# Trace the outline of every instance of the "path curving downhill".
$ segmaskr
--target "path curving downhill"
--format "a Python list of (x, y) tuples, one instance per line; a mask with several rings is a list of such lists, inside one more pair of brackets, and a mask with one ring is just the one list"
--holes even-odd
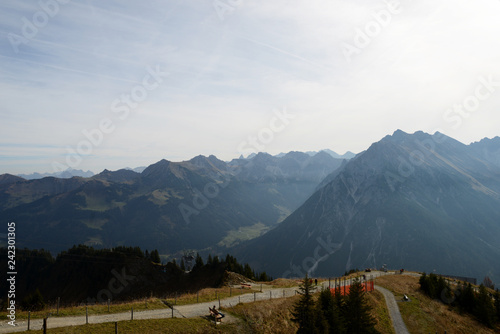
[(394, 295), (393, 293), (386, 289), (375, 284), (375, 289), (381, 292), (384, 296), (386, 303), (390, 316), (396, 334), (410, 334), (401, 316), (401, 314)]

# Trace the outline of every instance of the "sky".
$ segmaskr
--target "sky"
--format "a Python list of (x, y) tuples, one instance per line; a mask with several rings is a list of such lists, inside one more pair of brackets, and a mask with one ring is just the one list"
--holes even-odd
[(411, 133), (421, 130), (430, 133), (439, 131), (466, 144), (500, 135), (500, 49), (499, 0), (466, 1), (462, 0), (377, 1), (369, 0), (171, 0), (165, 1), (1, 0), (0, 8), (0, 173), (56, 172), (68, 168), (99, 171), (150, 165), (160, 160), (183, 161), (198, 155), (214, 155), (225, 161), (255, 152), (315, 151), (328, 148), (338, 153), (363, 151), (375, 142), (398, 129)]

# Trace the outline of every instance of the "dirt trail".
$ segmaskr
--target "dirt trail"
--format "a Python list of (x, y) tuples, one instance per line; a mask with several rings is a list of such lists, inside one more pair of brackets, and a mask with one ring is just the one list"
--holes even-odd
[[(234, 306), (239, 303), (246, 303), (273, 298), (294, 297), (296, 288), (276, 289), (264, 289), (263, 285), (263, 292), (249, 293), (220, 300), (220, 307), (229, 307)], [(174, 306), (173, 316), (177, 318), (185, 318), (204, 317), (209, 314), (209, 307), (215, 306), (219, 309), (219, 300), (214, 301), (187, 305)], [(55, 328), (82, 325), (86, 324), (86, 316), (76, 316), (72, 317), (48, 317), (47, 328)], [(131, 312), (124, 312), (122, 313), (115, 313), (107, 315), (89, 315), (88, 320), (89, 324), (131, 320)], [(133, 313), (133, 320), (148, 319), (172, 318), (172, 309), (157, 309), (159, 310), (142, 311)], [(0, 323), (0, 333), (10, 333), (27, 331), (27, 320), (17, 321), (17, 326), (13, 327), (4, 322)], [(43, 319), (34, 319), (30, 321), (30, 330), (36, 330), (42, 329), (43, 323)], [(235, 319), (229, 315), (224, 318), (224, 322), (233, 322)], [(255, 288), (260, 288), (260, 285), (255, 285)]]
[(397, 334), (410, 334), (401, 316), (400, 311), (394, 296), (392, 292), (382, 287), (375, 285), (375, 289), (379, 291), (383, 294), (386, 301), (386, 305), (387, 305), (394, 329)]
[[(286, 288), (271, 288), (263, 284), (261, 292), (250, 293), (209, 302), (185, 305), (174, 306), (173, 317), (180, 318), (206, 317), (209, 313), (208, 308), (213, 306), (226, 308), (234, 306), (240, 303), (248, 303), (256, 301), (290, 297), (295, 295), (298, 287)], [(392, 293), (385, 289), (378, 286), (374, 287), (384, 295), (396, 333), (407, 334), (408, 332), (400, 314), (399, 309)], [(47, 324), (48, 329), (55, 328), (82, 325), (86, 324), (86, 316), (76, 316), (72, 317), (49, 317)], [(88, 319), (88, 323), (100, 323), (131, 320), (131, 312), (124, 312), (104, 315), (89, 315)], [(172, 318), (172, 309), (157, 309), (159, 310), (142, 311), (133, 313), (133, 320), (148, 319)], [(8, 326), (7, 321), (0, 322), (0, 334), (27, 331), (27, 320), (17, 321), (17, 327)], [(30, 321), (30, 330), (36, 330), (42, 329), (43, 323), (43, 319), (35, 319)], [(318, 284), (318, 288), (322, 287), (328, 287), (328, 281)], [(229, 315), (223, 320), (226, 322), (236, 321)], [(380, 276), (387, 273), (377, 273), (369, 275), (375, 277)], [(253, 284), (254, 289), (261, 289), (261, 284)], [(346, 280), (346, 284), (350, 284), (350, 280)]]

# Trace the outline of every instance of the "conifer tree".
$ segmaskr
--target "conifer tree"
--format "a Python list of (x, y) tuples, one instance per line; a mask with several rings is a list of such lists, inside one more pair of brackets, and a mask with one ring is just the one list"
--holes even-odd
[(151, 261), (155, 263), (161, 263), (161, 259), (159, 253), (157, 249), (156, 249), (154, 250), (150, 253), (150, 255)]
[(184, 263), (184, 258), (181, 259), (180, 269), (184, 271), (186, 271), (185, 262)]
[(330, 326), (330, 321), (333, 317), (334, 304), (333, 297), (329, 289), (323, 289), (320, 294), (317, 302), (316, 319), (316, 326), (319, 330), (320, 333), (324, 332), (328, 333)]
[(500, 324), (500, 290), (498, 289), (497, 288), (495, 295), (495, 300), (494, 304), (496, 311), (497, 323)]
[(468, 283), (463, 289), (462, 294), (458, 297), (460, 298), (459, 307), (461, 310), (470, 313), (472, 313), (476, 306), (476, 297), (473, 289), (470, 283)]
[(198, 252), (195, 259), (195, 266), (194, 264), (193, 270), (199, 269), (203, 267), (204, 265), (203, 259), (202, 258), (199, 254)]
[(482, 283), (479, 288), (479, 292), (476, 299), (476, 306), (474, 312), (474, 314), (482, 323), (491, 328), (493, 328), (495, 321), (495, 310), (491, 299), (488, 292)]
[(300, 300), (295, 304), (292, 313), (293, 317), (292, 321), (298, 323), (299, 327), (297, 334), (308, 334), (317, 333), (317, 329), (315, 325), (315, 315), (314, 302), (312, 296), (312, 284), (309, 279), (307, 274), (299, 287), (301, 296)]
[[(341, 306), (343, 302), (342, 297), (338, 288), (333, 296), (330, 289), (326, 289), (321, 292), (318, 301), (318, 306), (319, 310), (317, 312), (321, 314), (316, 318), (318, 330), (319, 328), (321, 333), (326, 326), (327, 332), (328, 333), (342, 334), (346, 333), (344, 324), (345, 320), (343, 319)], [(324, 321), (326, 321), (326, 325), (325, 327)]]
[(363, 334), (378, 333), (374, 327), (376, 323), (370, 312), (370, 308), (364, 297), (363, 287), (359, 279), (353, 279), (350, 288), (348, 296), (346, 298), (345, 312), (347, 332), (351, 334)]
[(38, 288), (31, 294), (30, 294), (24, 298), (21, 302), (21, 307), (23, 310), (32, 311), (38, 311), (42, 310), (45, 306), (45, 304), (42, 296)]

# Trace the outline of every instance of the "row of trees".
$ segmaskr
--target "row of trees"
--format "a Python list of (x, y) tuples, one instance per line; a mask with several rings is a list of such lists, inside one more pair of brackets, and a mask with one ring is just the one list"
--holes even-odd
[[(18, 249), (16, 253), (16, 269), (23, 274), (16, 280), (16, 294), (20, 309), (35, 310), (43, 309), (45, 303), (53, 303), (59, 296), (64, 304), (78, 303), (87, 300), (96, 300), (97, 296), (102, 297), (102, 291), (107, 291), (115, 300), (124, 300), (149, 295), (153, 292), (159, 296), (176, 291), (194, 291), (208, 287), (217, 287), (223, 282), (225, 270), (236, 272), (249, 278), (264, 281), (272, 279), (265, 272), (257, 273), (247, 264), (240, 264), (233, 256), (227, 255), (224, 260), (216, 256), (209, 256), (206, 265), (201, 257), (197, 254), (195, 268), (188, 274), (182, 269), (183, 263), (179, 266), (174, 260), (163, 265), (157, 265), (162, 262), (158, 250), (144, 251), (137, 247), (118, 246), (111, 249), (97, 249), (84, 245), (77, 245), (60, 253), (55, 257), (45, 250)], [(7, 249), (0, 248), (0, 265), (7, 267)], [(8, 281), (4, 280), (0, 282), (0, 291), (9, 291)], [(7, 299), (0, 300), (0, 309), (7, 307)], [(108, 288), (112, 283), (112, 289)]]
[(316, 333), (355, 334), (362, 333), (366, 334), (379, 333), (375, 328), (376, 323), (371, 314), (371, 308), (366, 302), (362, 285), (360, 280), (354, 279), (350, 287), (349, 294), (345, 296), (341, 295), (340, 288), (337, 288), (333, 294), (329, 289), (323, 289), (320, 293), (318, 298), (315, 302), (312, 292), (312, 283), (307, 274), (299, 289), (302, 296), (295, 306), (292, 312), (294, 322), (298, 323), (299, 328), (297, 333)]
[(466, 284), (464, 283), (452, 289), (448, 282), (441, 276), (433, 274), (427, 275), (424, 273), (419, 280), (421, 290), (433, 299), (438, 299), (445, 303), (457, 308), (459, 312), (465, 312), (473, 315), (482, 323), (491, 328), (500, 323), (500, 292), (498, 288), (494, 294), (489, 292), (486, 287), (482, 284), (476, 290), (470, 283)]
[[(218, 256), (213, 256), (209, 254), (205, 265), (201, 256), (197, 253), (195, 260), (195, 264), (193, 268), (193, 271), (204, 267), (205, 266), (216, 268), (220, 266), (224, 267), (225, 270), (233, 272), (241, 275), (253, 280), (262, 281), (271, 281), (274, 279), (265, 272), (256, 272), (252, 269), (248, 263), (242, 264), (238, 263), (235, 257), (227, 254), (225, 258), (221, 260)], [(181, 260), (180, 269), (185, 270), (185, 265), (184, 260)]]

